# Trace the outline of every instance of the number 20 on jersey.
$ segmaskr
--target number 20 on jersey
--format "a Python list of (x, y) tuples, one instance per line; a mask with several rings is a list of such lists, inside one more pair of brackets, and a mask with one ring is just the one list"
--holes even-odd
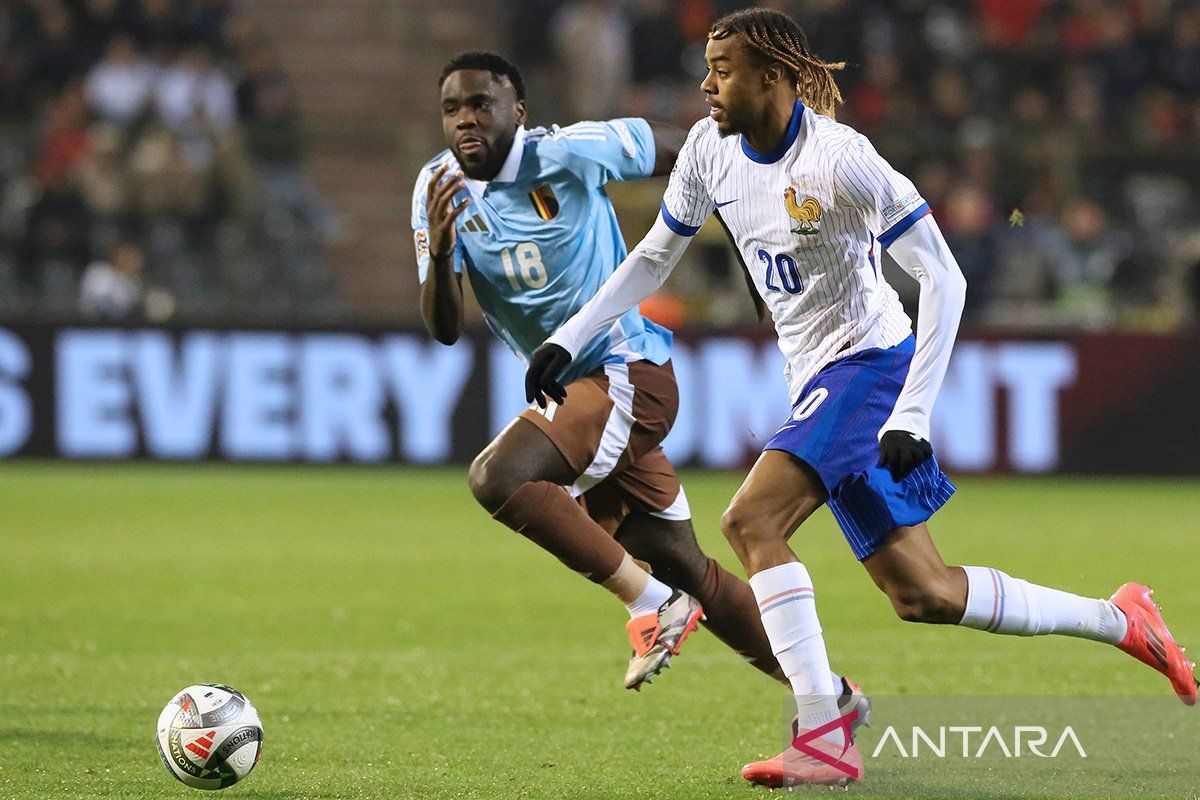
[(785, 292), (795, 295), (801, 293), (804, 288), (797, 264), (791, 256), (784, 253), (777, 254), (773, 257), (765, 250), (759, 249), (756, 255), (766, 268), (765, 285), (768, 291)]

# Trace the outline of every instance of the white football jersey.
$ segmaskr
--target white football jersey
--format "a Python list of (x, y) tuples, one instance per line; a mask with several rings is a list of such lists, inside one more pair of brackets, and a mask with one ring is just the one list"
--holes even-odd
[(764, 301), (770, 310), (787, 363), (786, 374), (792, 401), (797, 401), (805, 384), (828, 362), (867, 348), (896, 346), (912, 333), (911, 322), (880, 270), (880, 252), (930, 210), (910, 180), (893, 169), (858, 131), (808, 109), (798, 100), (787, 133), (776, 151), (761, 155), (750, 148), (739, 134), (720, 138), (715, 121), (708, 117), (694, 124), (676, 162), (662, 205), (662, 218), (675, 233), (690, 237), (715, 209), (719, 209)]

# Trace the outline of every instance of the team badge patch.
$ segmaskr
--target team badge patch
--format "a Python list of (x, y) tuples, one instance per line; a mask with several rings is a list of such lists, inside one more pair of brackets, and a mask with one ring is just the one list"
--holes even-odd
[(559, 211), (559, 204), (557, 199), (549, 185), (543, 185), (530, 192), (529, 196), (535, 210), (540, 218), (545, 221), (553, 219)]
[(784, 193), (784, 202), (787, 212), (797, 223), (797, 227), (793, 228), (791, 232), (805, 236), (811, 236), (817, 234), (822, 211), (819, 203), (813, 196), (807, 196), (798, 203), (796, 190), (792, 187), (787, 187)]
[(889, 228), (923, 203), (923, 199), (918, 192), (913, 191), (890, 204), (881, 210), (884, 228)]
[(416, 253), (418, 260), (423, 259), (428, 257), (430, 253), (429, 246), (428, 234), (426, 229), (418, 229), (414, 231), (414, 242)]

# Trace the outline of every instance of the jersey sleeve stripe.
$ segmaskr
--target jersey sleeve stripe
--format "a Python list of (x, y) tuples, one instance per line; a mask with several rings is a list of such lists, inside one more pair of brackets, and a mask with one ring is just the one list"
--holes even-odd
[(696, 234), (699, 230), (701, 226), (689, 226), (678, 220), (669, 212), (664, 201), (660, 207), (663, 220), (672, 231), (681, 236), (690, 237)]
[(926, 201), (916, 208), (886, 231), (880, 234), (877, 239), (883, 247), (887, 248), (900, 236), (908, 230), (921, 218), (932, 213)]

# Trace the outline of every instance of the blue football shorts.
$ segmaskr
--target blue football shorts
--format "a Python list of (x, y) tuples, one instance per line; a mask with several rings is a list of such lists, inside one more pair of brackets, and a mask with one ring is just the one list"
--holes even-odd
[(892, 412), (907, 375), (916, 345), (912, 335), (895, 347), (867, 349), (827, 364), (803, 389), (790, 417), (762, 449), (786, 451), (815, 469), (828, 493), (828, 505), (859, 561), (874, 552), (893, 529), (926, 522), (952, 495), (956, 489), (932, 456), (897, 484), (886, 469), (878, 466), (878, 433)]

